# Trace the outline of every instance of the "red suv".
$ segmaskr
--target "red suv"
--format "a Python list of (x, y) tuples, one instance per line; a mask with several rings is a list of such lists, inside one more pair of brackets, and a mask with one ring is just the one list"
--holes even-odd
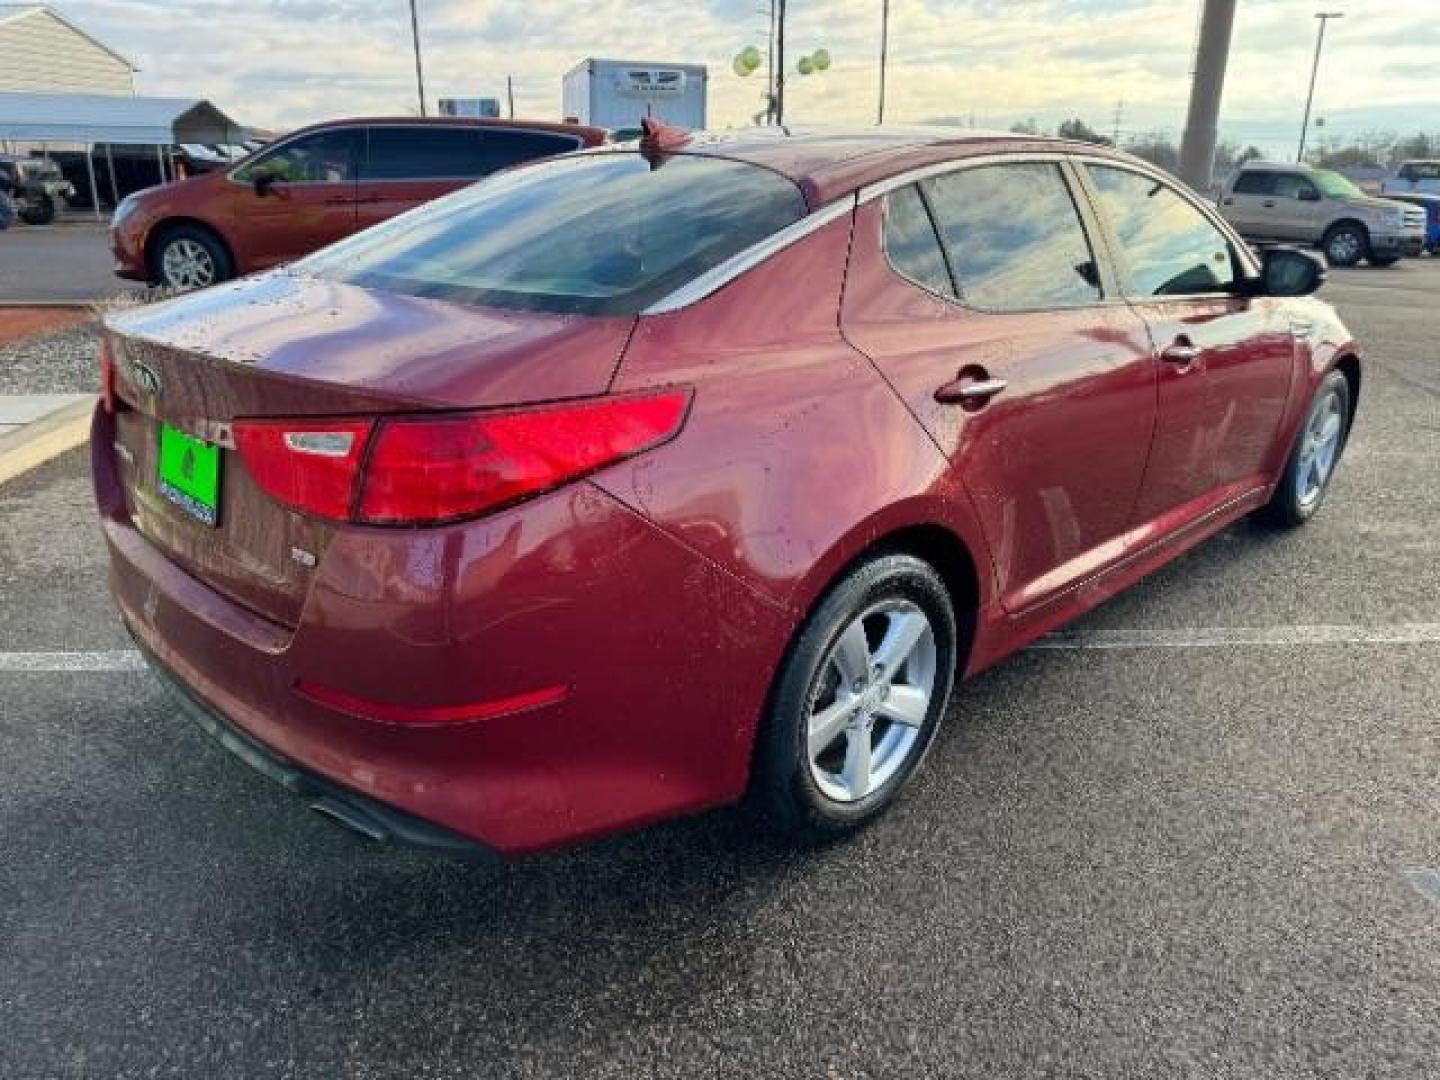
[(877, 130), (825, 135), (747, 135), (583, 152), (511, 170), (273, 273), (107, 318), (104, 393), (90, 446), (114, 593), (127, 625), (186, 710), (227, 747), (367, 836), (520, 853), (735, 800), (750, 790), (775, 824), (808, 838), (852, 830), (884, 810), (919, 765), (946, 713), (953, 682), (1027, 645), (1251, 511), (1294, 527), (1320, 508), (1349, 432), (1362, 377), (1356, 346), (1331, 307), (1310, 297), (1324, 275), (1313, 256), (1277, 247), (1260, 260), (1211, 209), (1157, 169), (1117, 152), (1063, 141)]
[(110, 240), (118, 276), (179, 288), (197, 288), (289, 261), (513, 164), (600, 144), (606, 137), (602, 128), (543, 122), (446, 118), (337, 120), (302, 129), (251, 155), (229, 170), (212, 172), (181, 183), (145, 189), (121, 201), (112, 218)]

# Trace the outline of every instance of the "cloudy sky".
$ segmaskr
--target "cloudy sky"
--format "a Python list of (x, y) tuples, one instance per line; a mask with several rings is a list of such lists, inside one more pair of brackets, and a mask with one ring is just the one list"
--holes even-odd
[[(892, 0), (888, 120), (914, 122), (946, 117), (994, 128), (1032, 116), (1047, 128), (1074, 114), (1108, 134), (1119, 110), (1122, 133), (1178, 132), (1182, 125), (1200, 0)], [(59, 9), (139, 65), (139, 92), (206, 97), (248, 124), (285, 127), (332, 115), (411, 112), (416, 108), (407, 0), (58, 0)], [(769, 0), (418, 0), (429, 96), (501, 96), (507, 73), (515, 78), (517, 115), (557, 117), (562, 73), (585, 56), (699, 62), (711, 67), (710, 125), (742, 125), (759, 108), (764, 75), (744, 81), (729, 70), (730, 58), (746, 43), (764, 46)], [(1316, 106), (1331, 136), (1374, 130), (1440, 130), (1440, 0), (1240, 0), (1221, 134), (1278, 151), (1295, 142), (1313, 47), (1317, 6), (1347, 11), (1328, 35)], [(789, 38), (792, 56), (825, 45), (835, 59), (829, 73), (791, 80), (787, 115), (796, 122), (870, 122), (874, 119), (881, 0), (790, 0)]]

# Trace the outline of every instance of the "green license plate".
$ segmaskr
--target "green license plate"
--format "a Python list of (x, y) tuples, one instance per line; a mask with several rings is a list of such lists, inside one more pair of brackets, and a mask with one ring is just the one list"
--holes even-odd
[(218, 525), (218, 502), (220, 478), (220, 450), (218, 446), (204, 442), (162, 422), (159, 433), (158, 491), (167, 499), (200, 522), (210, 526)]

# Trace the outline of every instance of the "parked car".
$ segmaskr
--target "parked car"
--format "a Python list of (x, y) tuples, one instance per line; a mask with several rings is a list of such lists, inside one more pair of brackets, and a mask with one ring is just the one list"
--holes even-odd
[(67, 204), (74, 191), (54, 163), (43, 158), (8, 155), (0, 155), (0, 171), (8, 180), (18, 217), (27, 224), (43, 225), (53, 221), (60, 207)]
[(1421, 208), (1425, 211), (1426, 217), (1425, 250), (1432, 253), (1440, 252), (1440, 194), (1395, 194), (1386, 197), (1392, 200), (1407, 203)]
[(1440, 160), (1412, 160), (1401, 164), (1395, 177), (1385, 180), (1382, 185), (1381, 194), (1387, 197), (1404, 194), (1428, 194), (1440, 196)]
[(1332, 308), (1310, 297), (1325, 273), (1317, 257), (1288, 248), (1257, 255), (1210, 208), (1159, 170), (1118, 151), (1034, 137), (868, 130), (696, 139), (650, 124), (644, 140), (516, 168), (274, 272), (106, 318), (92, 463), (115, 600), (142, 651), (191, 716), (229, 748), (330, 815), (373, 837), (515, 855), (738, 800), (749, 791), (770, 822), (805, 839), (837, 835), (875, 818), (911, 778), (945, 717), (954, 679), (986, 669), (1250, 512), (1295, 527), (1318, 511), (1351, 426), (1361, 384), (1359, 352)]
[(1298, 242), (1320, 246), (1332, 266), (1348, 267), (1366, 258), (1373, 266), (1390, 266), (1403, 256), (1419, 255), (1425, 247), (1424, 213), (1404, 203), (1371, 197), (1338, 172), (1299, 165), (1253, 162), (1244, 165), (1226, 180), (1219, 202), (1221, 214), (1247, 238), (1264, 241)]
[(177, 288), (197, 288), (289, 261), (515, 163), (602, 143), (605, 133), (600, 129), (576, 125), (487, 119), (355, 119), (315, 125), (280, 139), (228, 169), (218, 169), (183, 182), (151, 188), (125, 198), (114, 212), (109, 236), (118, 275)]

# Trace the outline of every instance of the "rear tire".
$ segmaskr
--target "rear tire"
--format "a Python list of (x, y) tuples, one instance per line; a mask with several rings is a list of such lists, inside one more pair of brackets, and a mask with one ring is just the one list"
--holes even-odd
[(179, 290), (189, 290), (207, 287), (233, 277), (233, 266), (228, 251), (215, 233), (201, 226), (179, 225), (167, 228), (155, 241), (149, 259), (151, 283)]
[(1329, 373), (1319, 386), (1294, 441), (1284, 472), (1269, 502), (1255, 515), (1261, 520), (1276, 527), (1293, 528), (1304, 524), (1318, 512), (1345, 447), (1353, 417), (1353, 404), (1349, 382), (1341, 371), (1336, 370)]
[(51, 223), (56, 216), (57, 210), (54, 199), (48, 194), (42, 194), (27, 202), (19, 216), (26, 224), (39, 226)]
[(766, 823), (802, 841), (817, 842), (857, 830), (887, 810), (924, 757), (944, 715), (953, 688), (958, 640), (953, 606), (943, 581), (930, 565), (909, 555), (880, 555), (858, 565), (831, 589), (809, 616), (782, 663), (757, 743), (752, 795)]
[(1343, 223), (1333, 226), (1325, 235), (1322, 242), (1322, 248), (1330, 266), (1347, 267), (1354, 266), (1370, 255), (1370, 244), (1368, 232), (1362, 225)]

